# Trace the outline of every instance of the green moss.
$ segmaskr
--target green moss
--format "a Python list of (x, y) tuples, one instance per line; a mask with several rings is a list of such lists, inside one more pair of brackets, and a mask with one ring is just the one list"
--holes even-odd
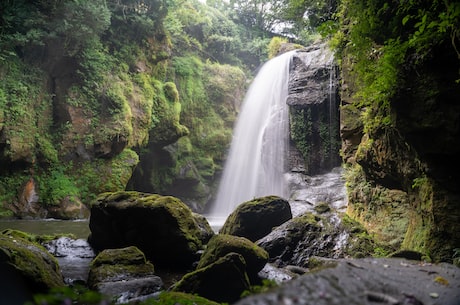
[(143, 265), (147, 263), (144, 253), (135, 246), (130, 246), (130, 247), (118, 249), (107, 249), (103, 251), (96, 256), (91, 263), (91, 267), (96, 267), (104, 265)]
[(216, 261), (221, 257), (229, 253), (233, 252), (241, 254), (244, 258), (248, 267), (248, 274), (257, 274), (263, 267), (268, 260), (268, 253), (263, 249), (246, 238), (223, 234), (219, 234), (212, 237), (207, 246), (198, 264), (197, 268), (202, 268)]
[(162, 292), (157, 298), (153, 298), (143, 302), (140, 304), (149, 305), (206, 305), (218, 305), (221, 303), (217, 303), (196, 295), (189, 294), (181, 292), (173, 292)]

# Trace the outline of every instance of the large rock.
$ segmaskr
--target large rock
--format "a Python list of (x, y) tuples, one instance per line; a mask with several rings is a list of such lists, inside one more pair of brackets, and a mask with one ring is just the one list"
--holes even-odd
[(293, 304), (299, 305), (316, 304), (326, 305), (339, 304), (357, 305), (390, 304), (411, 304), (424, 305), (433, 304), (458, 305), (460, 298), (460, 269), (448, 264), (434, 265), (400, 259), (380, 259), (369, 258), (356, 260), (338, 260), (336, 264), (330, 264), (328, 268), (302, 276), (266, 293), (248, 297), (236, 303), (236, 305), (249, 305), (262, 304), (266, 305)]
[(202, 246), (200, 230), (189, 208), (177, 198), (136, 192), (102, 193), (91, 206), (90, 228), (91, 232), (89, 239), (91, 245), (98, 250), (124, 247), (133, 245), (141, 249), (154, 264), (167, 265), (171, 267), (188, 267), (199, 258), (196, 253)]
[(36, 293), (42, 293), (47, 292), (50, 288), (63, 287), (64, 283), (59, 266), (55, 258), (47, 252), (45, 248), (38, 244), (29, 240), (26, 233), (9, 230), (5, 230), (0, 235), (0, 285), (2, 304), (23, 304), (27, 301), (32, 300), (32, 295)]
[(108, 249), (103, 251), (92, 261), (88, 278), (88, 286), (93, 289), (103, 294), (115, 298), (119, 303), (123, 303), (146, 297), (158, 292), (162, 289), (163, 283), (161, 279), (154, 274), (154, 267), (151, 263), (147, 261), (144, 255), (137, 247), (133, 246), (119, 249)]
[(216, 261), (204, 267), (187, 274), (174, 286), (173, 291), (179, 291), (199, 295), (214, 301), (231, 303), (237, 301), (245, 290), (249, 290), (250, 284), (246, 270), (246, 265), (245, 260), (242, 255), (231, 252), (220, 258)]
[(237, 208), (227, 219), (219, 233), (245, 237), (252, 241), (256, 241), (271, 232), (273, 228), (283, 223), (292, 218), (292, 215), (289, 203), (285, 200), (277, 196), (267, 196), (242, 203)]
[(296, 217), (275, 229), (273, 232), (258, 241), (257, 244), (268, 252), (270, 257), (270, 261), (276, 265), (283, 267), (287, 265), (293, 265), (303, 267), (309, 267), (309, 257), (316, 256), (334, 258), (339, 258), (347, 256), (366, 256), (372, 254), (375, 246), (372, 240), (365, 230), (357, 223), (346, 217), (342, 221), (336, 216), (330, 215), (318, 216), (311, 213), (306, 213)]
[(243, 237), (232, 236), (232, 235), (219, 234), (211, 238), (197, 266), (197, 269), (203, 268), (215, 262), (228, 253), (237, 253), (243, 256), (246, 263), (247, 272), (250, 278), (253, 279), (257, 277), (257, 273), (264, 267), (268, 260), (268, 255), (266, 251), (249, 240)]

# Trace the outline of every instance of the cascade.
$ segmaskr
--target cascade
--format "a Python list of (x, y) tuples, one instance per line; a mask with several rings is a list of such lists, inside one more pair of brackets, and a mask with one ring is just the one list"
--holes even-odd
[(264, 64), (251, 85), (246, 95), (234, 129), (234, 135), (215, 201), (207, 218), (212, 223), (222, 223), (238, 204), (261, 196), (274, 195), (284, 197), (288, 196), (287, 185), (283, 174), (287, 171), (287, 163), (286, 159), (289, 142), (289, 118), (286, 100), (288, 92), (289, 68), (293, 51), (274, 58)]

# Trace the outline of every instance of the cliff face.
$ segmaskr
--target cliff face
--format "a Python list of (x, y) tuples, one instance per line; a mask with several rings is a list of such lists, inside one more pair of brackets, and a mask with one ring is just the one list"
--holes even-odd
[[(345, 162), (349, 202), (348, 213), (365, 224), (368, 229), (391, 249), (406, 248), (420, 251), (435, 260), (452, 260), (454, 249), (460, 247), (460, 191), (458, 187), (460, 154), (460, 105), (457, 100), (460, 95), (458, 56), (449, 39), (430, 47), (430, 52), (415, 64), (413, 59), (422, 57), (412, 49), (408, 49), (402, 62), (396, 67), (395, 84), (385, 99), (386, 115), (382, 114), (382, 106), (370, 103), (366, 105), (361, 96), (355, 94), (361, 90), (363, 82), (356, 70), (358, 66), (355, 53), (347, 46), (342, 54), (342, 90), (341, 123), (342, 151)], [(373, 62), (377, 62), (393, 49), (374, 46)]]
[(329, 171), (333, 168), (340, 165), (339, 149), (340, 145), (339, 130), (339, 115), (338, 108), (339, 100), (338, 81), (336, 73), (337, 66), (335, 62), (333, 53), (329, 49), (326, 44), (316, 44), (307, 48), (298, 50), (293, 56), (290, 70), (287, 102), (290, 112), (290, 136), (291, 140), (290, 163), (291, 170), (303, 172), (309, 175), (313, 175)]

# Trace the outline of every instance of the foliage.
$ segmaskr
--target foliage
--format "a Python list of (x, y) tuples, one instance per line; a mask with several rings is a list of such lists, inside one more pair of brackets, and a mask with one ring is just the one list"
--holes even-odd
[[(344, 66), (353, 65), (353, 76), (356, 80), (355, 89), (355, 97), (358, 101), (357, 106), (365, 109), (363, 120), (365, 124), (365, 131), (371, 133), (381, 126), (394, 125), (390, 101), (404, 87), (403, 76), (406, 71), (418, 65), (429, 58), (432, 50), (448, 39), (452, 40), (452, 44), (457, 53), (456, 46), (458, 42), (458, 24), (460, 24), (460, 6), (449, 1), (433, 1), (428, 8), (417, 1), (403, 2), (396, 6), (391, 6), (382, 0), (372, 1), (343, 1), (338, 15), (341, 19), (342, 26), (333, 39), (339, 54), (346, 51), (349, 59), (353, 58), (353, 62), (341, 62)], [(343, 32), (348, 33), (347, 37), (343, 36)]]
[(39, 191), (41, 198), (42, 202), (48, 205), (59, 205), (63, 199), (67, 197), (71, 200), (80, 196), (80, 192), (79, 188), (75, 184), (74, 179), (73, 179), (64, 173), (64, 169), (60, 167), (55, 168), (51, 169), (49, 173), (42, 176), (37, 177), (38, 182), (39, 186)]
[(241, 296), (243, 298), (253, 294), (257, 294), (264, 293), (270, 290), (271, 289), (278, 287), (278, 285), (275, 280), (263, 279), (261, 285), (252, 285), (249, 290), (244, 291)]
[(110, 299), (94, 291), (92, 291), (83, 286), (79, 285), (74, 286), (53, 288), (46, 294), (40, 294), (34, 295), (34, 300), (25, 304), (29, 305), (58, 305), (62, 304), (101, 305), (106, 305), (113, 304)]
[(283, 43), (287, 43), (287, 39), (286, 38), (278, 37), (273, 37), (270, 41), (269, 45), (268, 46), (268, 58), (270, 59), (278, 55), (280, 48)]
[(311, 148), (308, 140), (305, 135), (308, 135), (312, 133), (312, 127), (311, 112), (310, 108), (306, 109), (291, 109), (290, 118), (291, 133), (290, 131), (291, 138), (302, 155), (304, 160), (308, 160), (311, 152)]

